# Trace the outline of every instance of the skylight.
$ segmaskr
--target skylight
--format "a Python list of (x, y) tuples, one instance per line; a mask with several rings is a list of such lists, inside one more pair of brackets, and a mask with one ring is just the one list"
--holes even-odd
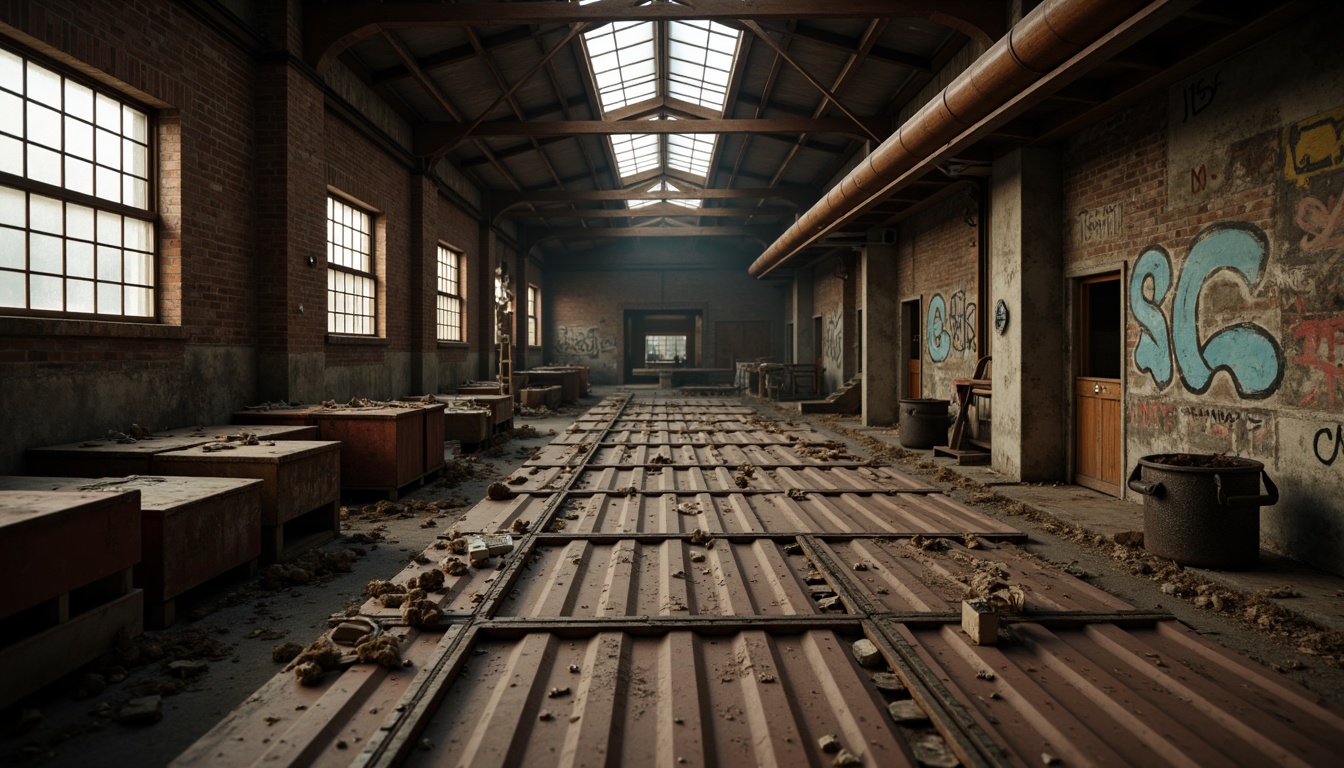
[[(646, 200), (627, 200), (628, 207), (632, 209), (641, 208), (659, 202), (666, 202), (688, 208), (700, 208), (703, 202), (698, 199), (663, 198), (659, 200), (650, 199)], [(664, 180), (650, 187), (645, 191), (652, 192), (665, 192), (677, 193), (681, 191)]]
[[(647, 114), (662, 107), (664, 111), (649, 119), (676, 119), (666, 112), (668, 98), (722, 115), (740, 36), (737, 31), (713, 21), (662, 21), (611, 22), (583, 35), (592, 70), (601, 111), (604, 116), (632, 105), (650, 104)], [(711, 134), (623, 134), (610, 137), (619, 176), (623, 181), (661, 167), (702, 179), (707, 179), (718, 135)]]
[(604, 113), (654, 98), (658, 93), (653, 22), (613, 22), (583, 34), (597, 87), (599, 101)]
[(671, 21), (668, 25), (668, 65), (669, 95), (678, 99), (722, 112), (729, 80), (734, 63), (739, 34), (736, 30), (712, 21)]

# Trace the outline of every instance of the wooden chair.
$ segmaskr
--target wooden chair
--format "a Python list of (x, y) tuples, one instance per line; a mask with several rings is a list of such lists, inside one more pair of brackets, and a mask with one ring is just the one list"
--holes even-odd
[(934, 451), (936, 455), (945, 455), (957, 458), (960, 464), (989, 463), (991, 442), (967, 435), (967, 428), (972, 402), (982, 398), (988, 400), (992, 395), (992, 385), (990, 377), (992, 356), (984, 356), (978, 360), (972, 377), (968, 379), (959, 378), (954, 380), (955, 392), (958, 410), (951, 438), (946, 447), (935, 447)]

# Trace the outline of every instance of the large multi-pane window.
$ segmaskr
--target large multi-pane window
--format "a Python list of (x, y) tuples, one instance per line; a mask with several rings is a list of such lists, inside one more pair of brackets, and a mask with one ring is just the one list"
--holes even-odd
[(538, 346), (540, 342), (539, 329), (539, 289), (533, 285), (527, 285), (527, 342), (529, 346)]
[(376, 278), (374, 274), (372, 223), (373, 219), (369, 213), (335, 197), (328, 197), (328, 332), (340, 334), (373, 335), (375, 331), (376, 307)]
[(0, 49), (0, 308), (25, 313), (113, 316), (120, 318), (151, 318), (155, 316), (155, 215), (150, 203), (150, 123), (148, 114), (114, 96), (5, 49)]
[(678, 359), (685, 362), (687, 350), (687, 337), (683, 335), (647, 335), (644, 340), (645, 342), (646, 360), (650, 362), (672, 362)]
[(464, 341), (463, 327), (462, 266), (462, 254), (443, 245), (439, 245), (437, 259), (437, 315), (436, 319), (437, 339), (441, 341)]

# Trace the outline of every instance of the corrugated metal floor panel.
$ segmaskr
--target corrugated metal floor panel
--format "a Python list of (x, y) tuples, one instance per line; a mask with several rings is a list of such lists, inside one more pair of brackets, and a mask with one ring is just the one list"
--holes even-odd
[(558, 617), (772, 615), (820, 614), (815, 595), (834, 596), (832, 587), (810, 587), (804, 580), (815, 570), (803, 553), (784, 555), (783, 543), (761, 538), (744, 544), (718, 540), (709, 548), (676, 538), (655, 543), (625, 539), (609, 544), (580, 539), (569, 542), (547, 540), (536, 548), (526, 576), (504, 601), (499, 616)]
[(835, 757), (822, 751), (817, 739), (830, 733), (869, 766), (915, 765), (913, 757), (886, 711), (886, 702), (849, 652), (850, 640), (825, 631), (783, 636), (748, 630), (727, 636), (705, 636), (690, 632), (672, 632), (659, 637), (639, 637), (612, 631), (579, 640), (538, 632), (517, 640), (480, 641), (468, 669), (455, 680), (437, 714), (421, 736), (429, 742), (409, 755), (406, 765), (550, 765), (783, 766), (830, 765)]
[(1163, 621), (1148, 629), (1123, 629), (1106, 623), (1053, 631), (1034, 624), (1012, 624), (1009, 641), (992, 646), (975, 646), (954, 626), (922, 630), (898, 629), (943, 682), (975, 716), (977, 723), (1022, 764), (1041, 764), (1043, 754), (1056, 757), (1065, 765), (1213, 765), (1312, 766), (1341, 765), (1344, 736), (1344, 717), (1316, 701), (1310, 693), (1202, 639), (1178, 622)]
[[(454, 528), (462, 532), (514, 531), (516, 550), (490, 566), (448, 579), (428, 597), (447, 611), (445, 626), (426, 632), (401, 626), (399, 612), (369, 600), (362, 610), (402, 637), (408, 670), (357, 665), (311, 689), (298, 687), (289, 673), (279, 675), (177, 761), (183, 765), (507, 765), (824, 766), (851, 764), (818, 740), (833, 736), (863, 766), (1338, 764), (1344, 718), (1297, 687), (1206, 642), (1160, 613), (1144, 613), (1007, 543), (1026, 535), (892, 468), (868, 466), (816, 432), (760, 419), (737, 400), (607, 399), (584, 419), (598, 431), (566, 432), (505, 481), (515, 498), (479, 501)], [(998, 645), (972, 646), (960, 625), (961, 599), (1010, 587), (1022, 590), (1024, 612), (1003, 611)], [(394, 578), (402, 583), (431, 568), (446, 552), (431, 546), (428, 565), (411, 565)], [(753, 428), (690, 432), (691, 425), (719, 420)], [(637, 418), (659, 426), (601, 430)]]
[(927, 542), (923, 549), (910, 540), (857, 539), (850, 541), (818, 541), (818, 549), (830, 556), (875, 612), (903, 613), (908, 612), (959, 613), (963, 599), (982, 597), (1011, 585), (1024, 588), (1026, 613), (1071, 611), (1097, 613), (1135, 610), (1133, 606), (1029, 554), (1017, 546), (981, 540), (973, 542), (977, 548), (969, 550), (962, 541), (944, 539)]
[[(599, 447), (589, 463), (589, 467), (622, 466), (698, 466), (702, 467), (725, 466), (734, 468), (747, 464), (760, 468), (787, 466), (835, 466), (860, 465), (865, 463), (857, 457), (800, 455), (793, 445), (774, 444), (770, 445), (733, 445), (715, 446), (693, 445), (628, 445)], [(562, 465), (567, 463), (567, 447), (551, 446), (529, 461), (529, 465)]]

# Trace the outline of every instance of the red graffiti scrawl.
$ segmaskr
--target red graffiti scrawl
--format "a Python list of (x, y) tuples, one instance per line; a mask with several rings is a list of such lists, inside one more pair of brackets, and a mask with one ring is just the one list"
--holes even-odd
[[(1303, 340), (1302, 353), (1295, 358), (1294, 362), (1319, 370), (1324, 377), (1330, 405), (1335, 405), (1338, 380), (1344, 378), (1344, 359), (1338, 355), (1344, 351), (1344, 318), (1332, 318), (1303, 320), (1292, 329), (1294, 337)], [(1319, 399), (1319, 391), (1309, 393), (1302, 398), (1302, 405), (1314, 405)]]

